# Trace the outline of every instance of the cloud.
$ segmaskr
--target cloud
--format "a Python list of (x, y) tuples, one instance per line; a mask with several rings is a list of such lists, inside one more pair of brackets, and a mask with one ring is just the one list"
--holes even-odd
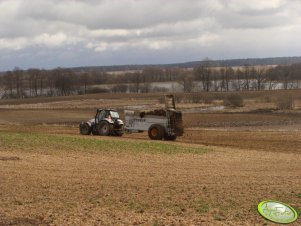
[[(154, 63), (148, 60), (166, 61), (171, 58), (175, 62), (185, 57), (189, 60), (195, 60), (207, 56), (220, 58), (225, 57), (248, 57), (248, 52), (260, 56), (269, 56), (269, 50), (271, 54), (289, 55), (297, 44), (301, 28), (301, 19), (300, 15), (301, 3), (297, 0), (257, 0), (251, 1), (229, 0), (167, 0), (163, 2), (159, 0), (89, 0), (85, 1), (69, 0), (1, 0), (0, 5), (0, 58), (6, 60), (7, 67), (13, 64), (14, 57), (19, 56), (20, 63), (25, 52), (34, 61), (35, 57), (45, 56), (44, 64), (40, 67), (54, 67), (56, 58), (53, 54), (61, 56), (60, 62), (78, 62), (86, 63), (84, 59), (93, 59), (95, 63), (99, 59), (99, 65), (103, 62), (119, 63), (140, 62), (144, 59), (145, 63)], [(30, 68), (30, 63), (24, 59), (27, 63)], [(127, 57), (129, 52), (133, 55)], [(287, 52), (283, 46), (287, 46)], [(239, 46), (239, 50), (234, 48)]]

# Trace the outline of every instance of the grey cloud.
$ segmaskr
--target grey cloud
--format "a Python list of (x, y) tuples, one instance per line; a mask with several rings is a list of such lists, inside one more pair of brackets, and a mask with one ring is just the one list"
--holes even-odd
[(0, 54), (3, 65), (12, 65), (16, 62), (25, 66), (35, 64), (54, 66), (62, 63), (70, 66), (129, 63), (153, 63), (194, 60), (208, 56), (212, 58), (233, 57), (249, 57), (248, 53), (263, 55), (268, 51), (272, 54), (287, 55), (296, 51), (292, 43), (298, 43), (298, 37), (301, 33), (300, 1), (294, 0), (255, 0), (251, 1), (231, 0), (165, 0), (89, 0), (85, 1), (73, 0), (60, 1), (56, 0), (1, 0), (0, 5)]
[(172, 1), (167, 1), (163, 2), (158, 0), (148, 1), (140, 1), (130, 0), (120, 1), (114, 0), (108, 1), (101, 1), (97, 4), (93, 4), (88, 1), (49, 1), (51, 0), (39, 1), (35, 0), (35, 7), (33, 8), (25, 2), (19, 7), (22, 9), (21, 14), (25, 17), (37, 20), (46, 20), (50, 22), (63, 21), (67, 23), (81, 25), (85, 26), (91, 29), (119, 29), (123, 28), (130, 29), (141, 28), (154, 25), (159, 24), (163, 21), (165, 22), (174, 23), (180, 21), (190, 20), (199, 17), (202, 7), (201, 1), (191, 1), (192, 4), (187, 4), (187, 2), (178, 0)]
[[(221, 4), (223, 5), (223, 9), (215, 16), (216, 20), (225, 28), (235, 28), (250, 29), (248, 28), (262, 29), (272, 27), (286, 26), (297, 23), (297, 20), (300, 14), (295, 14), (296, 11), (300, 12), (300, 2), (295, 1), (283, 0), (278, 0), (273, 1), (265, 0), (258, 0), (250, 1), (245, 5), (246, 1), (241, 1), (229, 0), (223, 1), (221, 0)], [(237, 3), (241, 5), (238, 5), (233, 3)]]
[(287, 18), (284, 16), (268, 15), (260, 14), (252, 14), (252, 16), (248, 15), (249, 14), (237, 13), (232, 13), (224, 12), (226, 13), (221, 13), (220, 18), (219, 16), (217, 20), (219, 23), (224, 29), (229, 28), (236, 28), (243, 29), (258, 28), (256, 29), (274, 27), (284, 26), (290, 24), (291, 24), (291, 20)]

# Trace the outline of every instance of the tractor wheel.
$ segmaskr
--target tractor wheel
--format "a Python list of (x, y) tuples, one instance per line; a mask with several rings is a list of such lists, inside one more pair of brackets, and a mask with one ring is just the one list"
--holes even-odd
[(104, 136), (109, 136), (111, 133), (111, 128), (110, 124), (106, 121), (102, 121), (102, 123), (101, 121), (98, 127), (98, 131), (99, 135)]
[(81, 123), (79, 127), (80, 127), (80, 134), (85, 135), (90, 135), (92, 130), (92, 128), (86, 123)]
[(98, 131), (97, 131), (93, 129), (92, 130), (92, 135), (99, 135)]
[(114, 124), (113, 129), (112, 127), (113, 132), (114, 130), (113, 135), (121, 137), (124, 133), (124, 125), (122, 124), (123, 125)]
[(114, 132), (114, 135), (117, 136), (121, 137), (123, 134), (123, 132), (119, 131)]
[(171, 141), (175, 141), (177, 136), (175, 135), (170, 135), (170, 136), (166, 134), (164, 138), (166, 140)]
[(148, 134), (150, 138), (150, 139), (155, 140), (162, 140), (164, 136), (164, 128), (162, 126), (158, 125), (155, 124), (155, 125), (150, 126), (149, 131), (148, 129)]

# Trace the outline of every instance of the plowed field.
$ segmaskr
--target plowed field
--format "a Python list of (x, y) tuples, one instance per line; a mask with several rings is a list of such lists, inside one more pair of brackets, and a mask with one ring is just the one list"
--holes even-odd
[[(149, 141), (147, 133), (127, 134), (121, 137), (80, 136), (78, 130), (78, 123), (93, 117), (97, 101), (90, 99), (93, 106), (77, 107), (86, 101), (66, 99), (52, 101), (26, 100), (19, 102), (3, 102), (0, 107), (0, 225), (275, 225), (261, 217), (257, 212), (256, 207), (259, 202), (266, 199), (273, 199), (287, 203), (301, 211), (301, 116), (300, 109), (289, 111), (255, 110), (259, 106), (252, 100), (242, 109), (227, 109), (217, 112), (202, 112), (184, 113), (185, 134), (175, 142), (159, 141)], [(146, 100), (120, 100), (112, 99), (112, 105), (119, 109), (146, 104)], [(201, 105), (181, 104), (181, 109), (207, 107)], [(151, 98), (150, 102), (155, 106), (161, 105)], [(291, 225), (301, 225), (301, 218)], [(103, 104), (110, 104), (106, 99)]]

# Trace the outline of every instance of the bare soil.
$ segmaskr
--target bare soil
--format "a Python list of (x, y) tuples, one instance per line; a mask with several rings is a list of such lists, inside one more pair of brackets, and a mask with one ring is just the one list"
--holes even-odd
[[(98, 152), (73, 151), (63, 152), (59, 150), (45, 151), (54, 147), (37, 146), (28, 151), (24, 151), (17, 147), (8, 149), (0, 148), (0, 225), (277, 225), (263, 219), (257, 212), (256, 207), (259, 202), (266, 199), (273, 199), (288, 203), (301, 212), (301, 116), (299, 101), (295, 110), (285, 111), (276, 110), (273, 104), (267, 104), (266, 110), (257, 110), (263, 108), (264, 104), (250, 99), (244, 108), (223, 110), (219, 112), (183, 113), (185, 134), (172, 144), (187, 145), (201, 148), (208, 147), (210, 151), (203, 154), (184, 153), (171, 155), (167, 154)], [(60, 135), (70, 137), (101, 140), (106, 139), (115, 141), (128, 140), (150, 142), (146, 133), (136, 134), (127, 134), (120, 138), (106, 137), (79, 136), (78, 123), (93, 117), (96, 107), (106, 106), (110, 104), (119, 109), (134, 105), (161, 106), (157, 99), (158, 95), (124, 97), (117, 95), (99, 105), (99, 96), (93, 95), (74, 99), (68, 97), (51, 101), (48, 99), (26, 100), (18, 102), (8, 101), (0, 102), (0, 134), (12, 133)], [(181, 109), (204, 106), (199, 104), (183, 103)], [(291, 225), (301, 225), (301, 218)]]
[[(262, 225), (266, 222), (256, 213), (256, 206), (262, 199), (274, 199), (287, 202), (295, 207), (300, 208), (301, 155), (296, 153), (282, 153), (266, 152), (233, 148), (215, 148), (214, 151), (202, 155), (184, 154), (171, 155), (153, 154), (89, 154), (83, 152), (46, 155), (42, 153), (24, 153), (16, 151), (12, 155), (19, 156), (20, 161), (5, 161), (0, 164), (1, 193), (0, 198), (0, 225), (140, 225)], [(11, 156), (11, 152), (1, 151), (1, 156)], [(292, 225), (301, 224), (300, 219)]]

